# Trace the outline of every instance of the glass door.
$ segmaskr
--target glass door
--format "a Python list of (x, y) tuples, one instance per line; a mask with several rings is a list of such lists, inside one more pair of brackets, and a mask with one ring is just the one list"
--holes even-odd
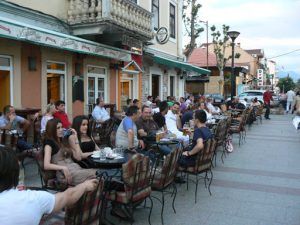
[(93, 66), (88, 66), (88, 79), (87, 96), (89, 109), (89, 113), (91, 113), (93, 108), (93, 106), (96, 102), (97, 97), (98, 98), (103, 98), (105, 102), (108, 102), (106, 93), (107, 88), (106, 81), (106, 69), (104, 68)]

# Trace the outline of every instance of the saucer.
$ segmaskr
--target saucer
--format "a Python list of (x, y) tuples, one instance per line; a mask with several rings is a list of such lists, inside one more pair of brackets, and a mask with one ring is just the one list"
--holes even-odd
[(100, 158), (100, 155), (94, 154), (90, 156), (93, 158)]

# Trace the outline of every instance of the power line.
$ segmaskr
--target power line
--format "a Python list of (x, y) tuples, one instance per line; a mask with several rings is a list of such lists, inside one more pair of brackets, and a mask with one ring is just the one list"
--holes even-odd
[(300, 49), (298, 49), (285, 53), (275, 56), (267, 58), (267, 59), (271, 59), (276, 58), (290, 54), (297, 51), (300, 51)]

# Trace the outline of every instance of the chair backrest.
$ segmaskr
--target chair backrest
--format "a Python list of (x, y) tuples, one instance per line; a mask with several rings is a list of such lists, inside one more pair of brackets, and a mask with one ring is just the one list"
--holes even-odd
[(220, 120), (218, 124), (216, 129), (215, 134), (214, 136), (217, 142), (217, 146), (218, 145), (222, 144), (226, 137), (226, 135), (227, 121), (225, 120)]
[(114, 128), (115, 122), (113, 118), (111, 118), (103, 123), (101, 127), (98, 131), (99, 133), (100, 141), (101, 145), (106, 145), (111, 146), (110, 137), (112, 132)]
[(153, 187), (159, 189), (167, 187), (170, 184), (174, 181), (176, 175), (177, 163), (182, 151), (182, 149), (178, 147), (178, 148), (173, 151), (165, 157), (161, 170), (159, 172), (156, 168), (155, 170), (154, 175), (152, 186)]
[(52, 170), (45, 170), (44, 167), (44, 154), (43, 150), (40, 150), (35, 153), (35, 157), (36, 163), (37, 164), (40, 177), (42, 186), (42, 188), (48, 189), (59, 190), (64, 190), (68, 187), (67, 182), (59, 182), (56, 178), (56, 171)]
[(73, 206), (67, 207), (66, 206), (65, 215), (65, 224), (68, 225), (81, 225), (100, 224), (102, 213), (103, 207), (104, 185), (104, 179), (100, 177), (99, 182), (99, 183), (95, 191), (85, 193)]
[(197, 154), (195, 166), (194, 172), (199, 172), (207, 170), (211, 168), (212, 159), (214, 154), (214, 151), (216, 146), (216, 142), (214, 138), (209, 138), (204, 144), (204, 148)]
[(0, 144), (4, 145), (14, 150), (16, 150), (17, 146), (18, 136), (18, 134), (13, 133), (9, 130), (4, 129), (0, 129)]
[(127, 163), (122, 165), (123, 177), (124, 186), (126, 194), (127, 199), (132, 202), (136, 202), (144, 199), (150, 195), (151, 189), (151, 175), (150, 162), (149, 157), (145, 156), (141, 154), (135, 154)]
[(34, 144), (39, 145), (37, 146), (41, 145), (41, 137), (42, 139), (41, 132), (41, 118), (43, 118), (39, 116), (39, 117), (35, 119), (33, 123), (34, 131)]

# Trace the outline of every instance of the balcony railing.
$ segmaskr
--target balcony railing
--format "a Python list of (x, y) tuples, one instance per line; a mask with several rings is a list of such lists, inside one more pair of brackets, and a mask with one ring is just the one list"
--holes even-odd
[(128, 0), (70, 0), (69, 8), (68, 13), (68, 22), (72, 25), (79, 25), (95, 23), (102, 22), (111, 23), (144, 36), (148, 39), (152, 39), (152, 13), (148, 11), (134, 3)]

